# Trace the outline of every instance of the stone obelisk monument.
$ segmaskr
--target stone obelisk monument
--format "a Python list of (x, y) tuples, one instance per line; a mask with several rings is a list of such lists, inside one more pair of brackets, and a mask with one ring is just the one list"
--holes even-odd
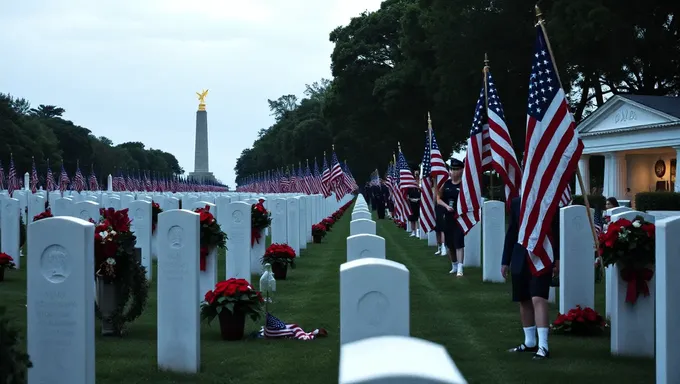
[(209, 170), (208, 139), (207, 114), (205, 107), (205, 98), (208, 94), (208, 90), (203, 90), (201, 93), (197, 92), (199, 103), (198, 109), (196, 113), (196, 127), (195, 150), (195, 167), (194, 172), (189, 172), (189, 178), (199, 182), (213, 181), (215, 180), (214, 176)]

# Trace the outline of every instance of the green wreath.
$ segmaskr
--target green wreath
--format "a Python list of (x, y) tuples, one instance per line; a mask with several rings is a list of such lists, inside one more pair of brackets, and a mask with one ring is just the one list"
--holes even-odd
[[(148, 299), (149, 283), (146, 277), (146, 268), (139, 263), (135, 257), (134, 246), (136, 243), (136, 238), (131, 232), (122, 241), (118, 251), (120, 257), (118, 257), (119, 269), (126, 271), (113, 281), (118, 301), (117, 306), (108, 320), (113, 324), (116, 334), (122, 335), (124, 331), (124, 327), (126, 323), (130, 323), (140, 317), (146, 306)], [(95, 304), (95, 312), (97, 319), (103, 320), (103, 316), (96, 302)]]

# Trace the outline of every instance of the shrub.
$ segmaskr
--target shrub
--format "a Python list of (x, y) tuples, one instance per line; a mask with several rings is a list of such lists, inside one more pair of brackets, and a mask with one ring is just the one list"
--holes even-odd
[(7, 384), (25, 384), (27, 381), (27, 368), (32, 368), (32, 363), (30, 362), (29, 355), (19, 349), (20, 342), (18, 330), (11, 326), (8, 319), (5, 314), (6, 310), (4, 307), (0, 307), (0, 383)]
[(680, 193), (674, 192), (642, 192), (635, 195), (635, 208), (640, 211), (661, 210), (680, 211)]

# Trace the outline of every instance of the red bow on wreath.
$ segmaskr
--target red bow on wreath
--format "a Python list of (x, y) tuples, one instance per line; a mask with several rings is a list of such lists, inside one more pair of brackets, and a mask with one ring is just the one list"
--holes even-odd
[(637, 268), (627, 267), (622, 269), (621, 274), (622, 279), (627, 283), (627, 292), (625, 301), (634, 304), (641, 293), (647, 298), (650, 294), (648, 283), (654, 275), (654, 271), (648, 268)]
[(253, 228), (252, 230), (251, 228), (251, 247), (253, 247), (256, 241), (259, 245), (259, 242), (261, 238), (261, 231)]

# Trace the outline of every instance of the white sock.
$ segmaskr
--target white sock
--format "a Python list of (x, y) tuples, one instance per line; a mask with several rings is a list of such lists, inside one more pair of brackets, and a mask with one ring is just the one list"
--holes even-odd
[(524, 344), (528, 347), (535, 347), (537, 343), (536, 336), (536, 330), (537, 330), (536, 326), (532, 326), (530, 327), (525, 327), (523, 328), (525, 336), (525, 339)]
[(537, 328), (538, 334), (538, 340), (539, 348), (543, 348), (547, 351), (549, 350), (548, 345), (548, 340), (549, 328), (547, 327), (540, 327), (542, 328)]
[(452, 270), (455, 271), (457, 270), (457, 263), (453, 262), (452, 263)]
[(463, 273), (463, 263), (460, 263), (459, 261), (458, 266), (458, 271), (459, 273)]

